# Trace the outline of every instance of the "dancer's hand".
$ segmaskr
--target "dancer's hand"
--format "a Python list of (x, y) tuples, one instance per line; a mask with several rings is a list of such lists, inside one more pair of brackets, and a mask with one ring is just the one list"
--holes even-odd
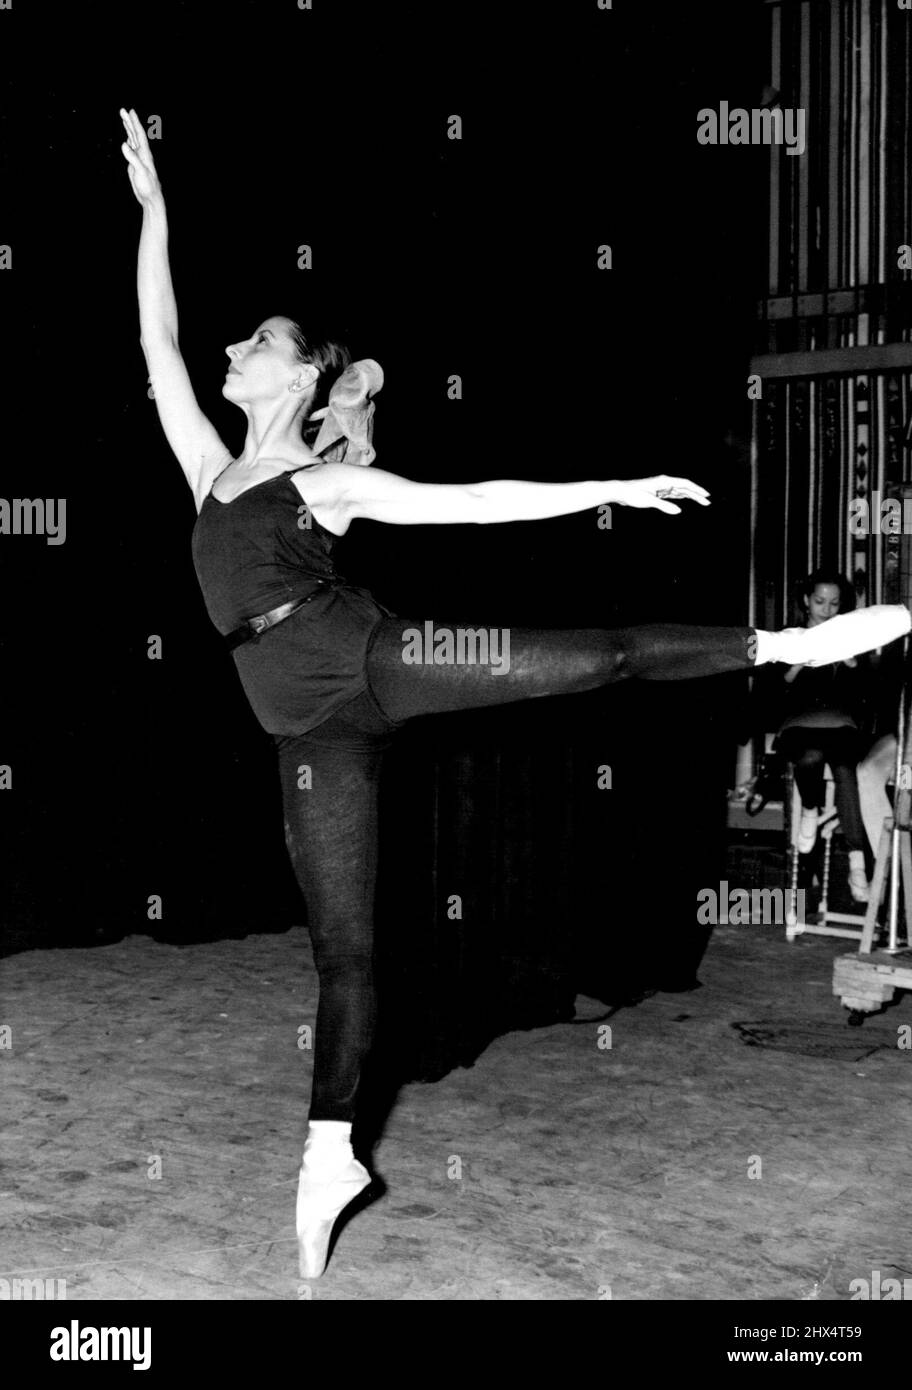
[(665, 475), (624, 482), (614, 482), (611, 486), (613, 495), (607, 499), (610, 503), (641, 508), (654, 508), (669, 514), (679, 514), (682, 508), (664, 499), (675, 498), (695, 501), (704, 506), (710, 505), (708, 491), (687, 479)]
[(134, 109), (128, 111), (121, 107), (119, 112), (126, 132), (127, 138), (120, 147), (127, 161), (130, 183), (137, 200), (144, 208), (163, 196), (146, 134)]

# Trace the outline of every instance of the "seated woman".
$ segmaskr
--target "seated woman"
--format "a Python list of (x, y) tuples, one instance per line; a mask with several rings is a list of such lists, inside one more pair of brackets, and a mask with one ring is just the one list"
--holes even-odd
[[(798, 838), (799, 854), (811, 853), (817, 838), (818, 810), (824, 799), (823, 770), (828, 764), (834, 780), (836, 805), (849, 854), (849, 886), (854, 902), (868, 902), (868, 887), (864, 850), (865, 834), (863, 826), (856, 769), (866, 750), (863, 731), (870, 700), (870, 664), (864, 657), (852, 657), (828, 666), (790, 665), (780, 677), (779, 731), (775, 750), (793, 764), (802, 807)], [(801, 590), (808, 628), (817, 626), (854, 607), (854, 595), (848, 582), (840, 574), (820, 569), (809, 576)]]

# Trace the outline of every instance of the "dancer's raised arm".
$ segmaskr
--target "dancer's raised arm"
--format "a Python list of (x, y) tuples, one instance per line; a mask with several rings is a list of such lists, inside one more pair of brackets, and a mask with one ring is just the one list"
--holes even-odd
[(194, 493), (198, 507), (215, 477), (230, 460), (231, 453), (199, 406), (178, 346), (178, 318), (168, 259), (168, 230), (165, 204), (146, 134), (135, 111), (120, 110), (127, 137), (121, 148), (127, 162), (131, 187), (144, 212), (139, 248), (137, 278), (141, 340), (159, 416), (169, 444), (177, 458)]
[(422, 484), (381, 470), (337, 465), (341, 501), (349, 520), (360, 517), (393, 524), (485, 524), (544, 519), (570, 514), (608, 504), (656, 509), (672, 515), (682, 510), (669, 499), (676, 498), (710, 505), (707, 490), (687, 479), (663, 475), (639, 480), (543, 483), (512, 479), (484, 481), (471, 484)]

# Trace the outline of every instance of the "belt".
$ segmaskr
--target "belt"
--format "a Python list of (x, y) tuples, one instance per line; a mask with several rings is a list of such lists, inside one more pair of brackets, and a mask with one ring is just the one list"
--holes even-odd
[(239, 627), (226, 635), (224, 639), (230, 651), (246, 642), (258, 639), (263, 633), (291, 616), (331, 585), (329, 580), (318, 579), (316, 590), (305, 598), (291, 600), (266, 613), (248, 619)]

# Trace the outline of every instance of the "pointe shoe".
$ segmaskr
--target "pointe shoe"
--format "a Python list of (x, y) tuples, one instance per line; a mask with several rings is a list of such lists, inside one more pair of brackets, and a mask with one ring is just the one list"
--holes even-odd
[(332, 1230), (338, 1218), (354, 1199), (371, 1184), (370, 1174), (357, 1160), (353, 1159), (336, 1177), (321, 1179), (309, 1173), (303, 1164), (300, 1171), (296, 1215), (296, 1223), (299, 1251), (299, 1271), (302, 1279), (316, 1279), (322, 1275), (326, 1267)]
[(817, 839), (818, 821), (818, 812), (816, 808), (812, 809), (802, 808), (797, 839), (797, 847), (799, 854), (809, 854), (813, 849)]
[(822, 666), (832, 664), (886, 645), (908, 634), (912, 628), (912, 614), (905, 605), (874, 605), (836, 616), (813, 627), (785, 629), (776, 635), (776, 652), (774, 660), (795, 665)]
[(319, 1278), (325, 1270), (333, 1227), (341, 1214), (371, 1183), (371, 1177), (366, 1168), (354, 1158), (347, 1136), (316, 1134), (313, 1129), (306, 1144), (299, 1176), (296, 1211), (296, 1227), (299, 1249), (299, 1267), (301, 1279)]

